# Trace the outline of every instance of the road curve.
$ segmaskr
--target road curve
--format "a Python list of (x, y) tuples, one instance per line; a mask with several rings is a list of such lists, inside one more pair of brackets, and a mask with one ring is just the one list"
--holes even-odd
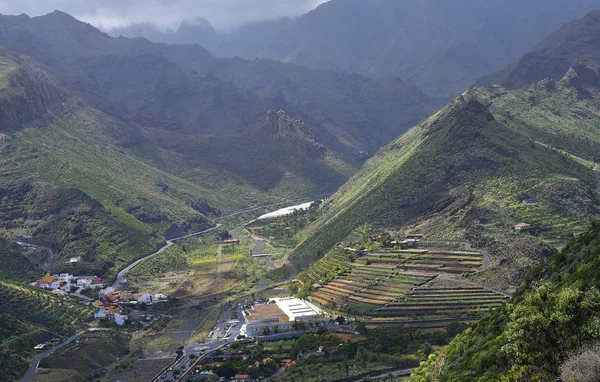
[(166, 241), (166, 245), (159, 249), (158, 251), (137, 260), (133, 262), (119, 272), (115, 281), (112, 286), (113, 288), (117, 289), (125, 283), (126, 279), (125, 274), (138, 265), (143, 261), (147, 259), (157, 255), (163, 252), (168, 248), (175, 244), (178, 241), (187, 238), (200, 235), (220, 228), (223, 225), (219, 223), (212, 228), (179, 237), (171, 239)]
[[(18, 382), (26, 382), (31, 380), (36, 374), (37, 369), (41, 360), (45, 358), (55, 351), (68, 344), (72, 343), (75, 339), (79, 337), (83, 334), (89, 330), (85, 330), (75, 334), (63, 342), (37, 355), (31, 362), (30, 367), (26, 373)], [(106, 329), (99, 329), (104, 331)]]

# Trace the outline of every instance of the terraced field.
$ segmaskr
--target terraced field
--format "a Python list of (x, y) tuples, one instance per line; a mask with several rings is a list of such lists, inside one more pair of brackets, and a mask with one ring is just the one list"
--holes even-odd
[(38, 325), (58, 334), (69, 333), (85, 325), (86, 320), (92, 317), (94, 311), (89, 307), (80, 303), (77, 299), (68, 297), (62, 297), (40, 289), (23, 286), (0, 280), (0, 311), (4, 312), (18, 318), (19, 320), (32, 325)]
[[(371, 326), (402, 324), (424, 327), (442, 327), (454, 322), (470, 322), (478, 319), (488, 310), (501, 304), (506, 299), (503, 295), (453, 279), (475, 271), (483, 265), (482, 253), (472, 251), (453, 251), (419, 250), (414, 249), (371, 253), (363, 256), (348, 266), (349, 271), (343, 273), (317, 290), (312, 296), (312, 301), (327, 308), (372, 317), (368, 322)], [(320, 263), (318, 268), (320, 274), (326, 273), (326, 263)]]
[(393, 324), (403, 324), (408, 326), (427, 327), (442, 327), (452, 322), (470, 322), (478, 320), (488, 311), (501, 305), (507, 298), (502, 295), (480, 287), (455, 281), (443, 280), (445, 285), (438, 285), (441, 283), (437, 280), (427, 285), (414, 289), (411, 293), (379, 308), (372, 315), (373, 319), (367, 323), (372, 326), (377, 326)]

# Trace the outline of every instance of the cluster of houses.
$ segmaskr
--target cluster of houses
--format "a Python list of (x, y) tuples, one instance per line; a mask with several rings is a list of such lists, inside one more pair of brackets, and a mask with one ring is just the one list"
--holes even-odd
[(68, 273), (63, 273), (52, 275), (48, 274), (41, 278), (41, 279), (31, 283), (30, 285), (39, 287), (44, 289), (48, 289), (55, 293), (63, 295), (79, 290), (89, 288), (102, 288), (104, 285), (104, 281), (100, 278), (96, 276), (75, 276)]
[(117, 290), (112, 287), (108, 287), (98, 292), (98, 299), (91, 304), (98, 309), (94, 317), (95, 319), (100, 320), (105, 319), (114, 321), (118, 325), (123, 325), (130, 317), (123, 315), (121, 309), (123, 304), (135, 305), (139, 303), (150, 304), (167, 300), (169, 296), (162, 294), (142, 294), (134, 292), (125, 292)]
[(84, 289), (94, 289), (98, 290), (98, 299), (90, 304), (98, 309), (94, 315), (95, 320), (100, 320), (105, 319), (113, 321), (118, 325), (123, 325), (128, 319), (127, 315), (122, 314), (122, 305), (150, 304), (157, 302), (162, 302), (167, 300), (168, 296), (164, 294), (155, 294), (131, 292), (123, 292), (110, 287), (104, 288), (105, 284), (104, 280), (96, 276), (75, 276), (68, 273), (61, 273), (52, 275), (48, 274), (29, 285), (50, 290), (54, 293), (61, 295), (75, 293), (79, 294)]

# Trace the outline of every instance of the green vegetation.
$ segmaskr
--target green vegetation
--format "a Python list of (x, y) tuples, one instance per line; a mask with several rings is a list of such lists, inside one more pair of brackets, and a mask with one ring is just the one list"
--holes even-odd
[(319, 211), (322, 201), (318, 200), (313, 203), (308, 210), (295, 210), (292, 214), (271, 219), (257, 220), (247, 226), (247, 228), (257, 235), (271, 239), (271, 245), (284, 248), (294, 248), (297, 244), (297, 234), (317, 219), (319, 215)]
[(129, 345), (130, 335), (126, 332), (119, 330), (89, 332), (80, 336), (77, 342), (71, 343), (61, 348), (45, 359), (40, 363), (40, 367), (44, 368), (59, 369), (67, 369), (77, 371), (77, 375), (71, 380), (86, 381), (100, 377), (105, 373), (105, 368), (114, 363), (120, 358), (129, 353)]
[[(508, 92), (495, 87), (470, 90), (380, 151), (329, 200), (321, 218), (302, 233), (302, 240), (292, 256), (292, 260), (303, 268), (314, 262), (352, 234), (355, 230), (369, 224), (401, 231), (415, 228), (426, 235), (431, 244), (438, 242), (460, 245), (467, 241), (492, 251), (499, 256), (492, 259), (494, 268), (504, 259), (504, 267), (513, 267), (517, 275), (526, 274), (547, 249), (542, 246), (534, 250), (532, 244), (524, 244), (518, 258), (503, 258), (509, 251), (496, 249), (509, 246), (531, 236), (553, 246), (563, 245), (564, 239), (584, 230), (589, 218), (597, 213), (597, 198), (593, 191), (597, 186), (591, 166), (600, 145), (600, 136), (595, 133), (598, 113), (594, 103), (577, 96), (578, 88), (566, 80), (552, 88), (540, 84), (521, 91)], [(525, 221), (535, 227), (524, 235), (509, 234), (508, 227)], [(518, 284), (521, 279), (506, 277), (497, 284), (504, 288)], [(524, 198), (538, 198), (538, 205), (523, 205)], [(600, 94), (594, 86), (585, 86), (587, 92)], [(564, 153), (572, 148), (574, 155)]]
[(266, 273), (267, 269), (253, 261), (249, 249), (252, 242), (247, 238), (241, 238), (239, 245), (221, 245), (221, 233), (212, 233), (197, 237), (192, 237), (181, 241), (157, 255), (142, 262), (129, 272), (129, 279), (143, 290), (159, 291), (178, 297), (225, 292), (232, 296), (248, 290)]
[[(463, 281), (462, 277), (476, 271), (483, 265), (482, 254), (474, 251), (405, 250), (379, 251), (372, 252), (354, 259), (340, 256), (344, 251), (338, 249), (336, 256), (328, 255), (313, 265), (300, 276), (306, 285), (312, 285), (316, 282), (323, 285), (318, 288), (307, 291), (302, 290), (295, 292), (300, 296), (311, 294), (311, 300), (327, 309), (357, 316), (363, 316), (366, 324), (371, 327), (395, 325), (423, 328), (447, 328), (450, 324), (474, 322), (490, 310), (500, 306), (505, 299), (503, 295)], [(351, 253), (351, 249), (344, 250)]]
[(54, 338), (64, 338), (86, 327), (86, 322), (93, 316), (93, 310), (73, 298), (66, 298), (35, 288), (27, 287), (4, 281), (0, 281), (0, 333), (0, 378), (7, 380), (14, 380), (21, 376), (29, 366), (29, 358), (33, 357), (34, 353), (33, 347), (38, 344), (48, 342)]
[(590, 230), (570, 241), (564, 250), (554, 255), (547, 265), (538, 267), (522, 286), (517, 294), (507, 303), (455, 338), (447, 349), (416, 370), (413, 377), (413, 381), (454, 381), (458, 379), (465, 381), (534, 381), (553, 380), (559, 375), (562, 364), (584, 346), (598, 340), (600, 305), (600, 293), (597, 288), (600, 284), (599, 264), (600, 260), (600, 222), (595, 221)]
[(16, 243), (12, 243), (6, 239), (0, 238), (0, 264), (3, 264), (0, 268), (0, 280), (11, 281), (31, 282), (43, 276), (43, 271), (29, 260), (21, 253), (20, 248)]

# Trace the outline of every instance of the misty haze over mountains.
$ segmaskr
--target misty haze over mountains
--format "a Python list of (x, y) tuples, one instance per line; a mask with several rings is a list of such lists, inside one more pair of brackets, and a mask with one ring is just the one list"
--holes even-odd
[[(463, 382), (596, 381), (600, 363), (600, 20), (600, 0), (46, 0), (6, 0), (0, 3), (0, 381), (188, 381), (311, 382), (375, 380), (422, 382)], [(291, 214), (259, 218), (284, 206)]]
[(543, 38), (566, 23), (600, 7), (599, 0), (558, 0), (554, 1), (534, 0), (526, 1), (514, 0), (500, 1), (459, 0), (450, 2), (443, 0), (377, 0), (366, 2), (359, 0), (332, 0), (295, 19), (283, 19), (249, 24), (228, 33), (217, 33), (205, 19), (199, 19), (194, 22), (182, 22), (178, 29), (165, 32), (151, 22), (107, 31), (113, 36), (142, 37), (161, 42), (176, 43), (198, 43), (216, 55), (228, 57), (237, 56), (248, 59), (260, 57), (322, 69), (372, 76), (396, 76), (433, 96), (446, 98), (454, 96), (470, 86), (481, 77), (504, 67), (524, 54)]

